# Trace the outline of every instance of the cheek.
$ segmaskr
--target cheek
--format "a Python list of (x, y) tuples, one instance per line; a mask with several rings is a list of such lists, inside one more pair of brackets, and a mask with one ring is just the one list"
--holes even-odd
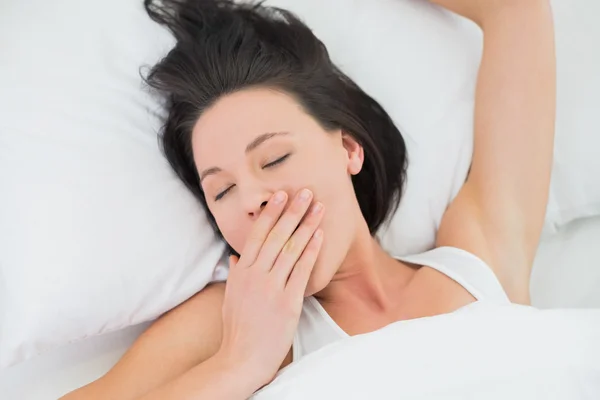
[(349, 217), (350, 207), (354, 202), (355, 195), (351, 180), (344, 168), (338, 165), (334, 165), (322, 170), (317, 174), (316, 193), (318, 197), (317, 199), (325, 204), (326, 209), (325, 222), (344, 223), (344, 216)]
[(342, 262), (348, 251), (357, 229), (356, 222), (362, 215), (356, 197), (351, 178), (343, 168), (339, 167), (331, 169), (329, 173), (323, 174), (322, 201), (326, 207), (325, 215), (321, 224), (326, 236), (321, 258), (323, 264), (318, 267), (323, 270), (318, 274), (322, 278), (330, 278), (335, 271), (336, 265)]
[(234, 248), (237, 252), (241, 252), (245, 242), (245, 238), (246, 238), (250, 228), (244, 221), (240, 221), (240, 218), (236, 217), (233, 213), (225, 212), (215, 215), (215, 219), (220, 230), (224, 238), (230, 246)]

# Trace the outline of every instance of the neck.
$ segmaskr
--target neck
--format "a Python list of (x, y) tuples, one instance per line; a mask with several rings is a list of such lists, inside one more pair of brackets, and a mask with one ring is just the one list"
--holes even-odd
[(341, 265), (329, 284), (322, 290), (314, 295), (323, 305), (345, 310), (366, 310), (377, 313), (384, 313), (391, 310), (396, 306), (404, 291), (402, 290), (410, 280), (414, 271), (410, 268), (388, 255), (381, 247), (377, 240), (372, 237), (367, 229), (366, 234), (358, 235)]

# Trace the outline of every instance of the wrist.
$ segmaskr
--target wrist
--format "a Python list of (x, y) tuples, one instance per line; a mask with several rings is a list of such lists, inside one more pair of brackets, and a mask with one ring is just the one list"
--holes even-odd
[(235, 356), (235, 355), (223, 350), (220, 350), (212, 357), (215, 364), (223, 373), (225, 379), (230, 379), (232, 383), (236, 381), (236, 385), (245, 388), (249, 393), (253, 393), (261, 387), (268, 383), (270, 380), (261, 368), (254, 365), (247, 361)]

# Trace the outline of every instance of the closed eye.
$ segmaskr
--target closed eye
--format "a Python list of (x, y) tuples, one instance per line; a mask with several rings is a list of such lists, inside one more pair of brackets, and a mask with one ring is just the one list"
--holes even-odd
[(287, 159), (290, 155), (291, 154), (287, 154), (283, 156), (276, 160), (264, 165), (263, 168), (263, 169), (272, 167), (277, 165), (281, 163)]
[(226, 189), (216, 195), (214, 200), (217, 201), (221, 199), (226, 194), (235, 186), (233, 184)]
[[(264, 165), (262, 169), (274, 167), (283, 162), (292, 154), (290, 153), (287, 154), (271, 162)], [(214, 200), (217, 201), (223, 198), (235, 185), (232, 185), (227, 188), (221, 192), (216, 195)]]

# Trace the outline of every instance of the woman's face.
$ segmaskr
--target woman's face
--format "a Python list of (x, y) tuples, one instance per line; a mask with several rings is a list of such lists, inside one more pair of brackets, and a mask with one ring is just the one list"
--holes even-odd
[(320, 254), (308, 284), (306, 295), (311, 295), (321, 290), (329, 283), (351, 247), (360, 221), (364, 222), (351, 181), (351, 175), (360, 172), (363, 160), (363, 151), (355, 140), (339, 131), (327, 132), (289, 95), (270, 89), (255, 88), (241, 91), (224, 96), (202, 114), (194, 127), (192, 141), (194, 157), (208, 205), (225, 239), (240, 254), (251, 229), (261, 211), (261, 206), (278, 190), (286, 191), (290, 200), (302, 187), (313, 191), (313, 202), (323, 202), (325, 211), (321, 226), (324, 232), (324, 239)]

